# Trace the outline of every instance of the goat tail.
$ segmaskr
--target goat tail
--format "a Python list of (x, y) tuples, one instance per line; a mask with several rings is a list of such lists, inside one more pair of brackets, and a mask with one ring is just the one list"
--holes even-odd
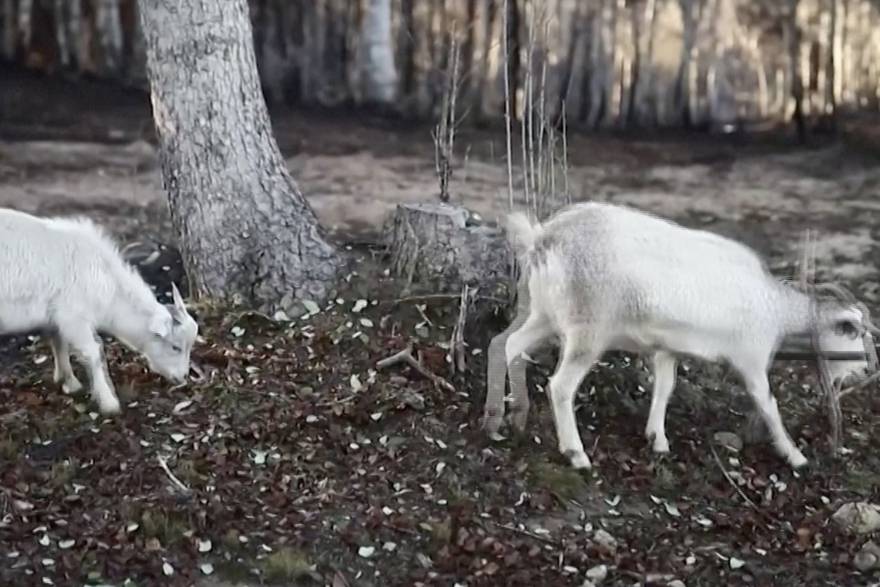
[(523, 257), (532, 249), (537, 239), (542, 234), (542, 227), (540, 223), (534, 222), (523, 212), (514, 212), (508, 215), (507, 224), (508, 237), (512, 245), (518, 256)]

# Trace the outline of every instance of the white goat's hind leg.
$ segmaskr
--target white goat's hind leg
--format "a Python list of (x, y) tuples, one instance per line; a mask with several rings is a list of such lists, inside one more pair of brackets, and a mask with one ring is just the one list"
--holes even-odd
[(514, 427), (519, 431), (524, 430), (529, 408), (528, 391), (526, 381), (526, 364), (521, 354), (536, 348), (553, 334), (549, 320), (539, 312), (531, 311), (522, 326), (508, 336), (505, 346), (505, 352), (513, 404), (511, 411)]
[(759, 365), (753, 365), (748, 367), (736, 366), (744, 380), (747, 390), (751, 396), (772, 437), (774, 445), (781, 456), (787, 459), (793, 468), (798, 468), (806, 464), (807, 460), (801, 452), (794, 444), (786, 430), (780, 416), (776, 400), (770, 392), (766, 369)]
[(521, 354), (510, 363), (508, 370), (508, 374), (510, 383), (511, 395), (510, 421), (514, 429), (519, 432), (524, 432), (526, 426), (530, 405), (526, 373), (527, 362)]
[(59, 335), (70, 343), (74, 350), (80, 354), (84, 360), (90, 378), (92, 398), (97, 402), (101, 413), (107, 415), (120, 413), (121, 408), (109, 377), (106, 362), (103, 355), (102, 345), (96, 333), (90, 328), (81, 324), (59, 325)]
[(49, 337), (49, 342), (53, 353), (54, 361), (54, 370), (53, 379), (55, 383), (62, 384), (63, 393), (70, 394), (75, 393), (82, 389), (82, 385), (74, 374), (70, 360), (70, 351), (69, 346), (65, 340), (57, 334), (54, 334)]
[(527, 352), (535, 348), (542, 342), (552, 335), (552, 331), (550, 323), (540, 312), (531, 312), (523, 325), (517, 330), (511, 333), (507, 339), (505, 347), (506, 361), (509, 367), (522, 353)]
[(653, 452), (658, 453), (669, 453), (669, 445), (665, 430), (665, 419), (667, 407), (675, 385), (676, 358), (666, 351), (659, 351), (654, 354), (653, 360), (654, 366), (654, 383), (650, 410), (645, 430), (646, 439), (653, 441)]
[(575, 338), (573, 343), (563, 343), (562, 356), (558, 367), (550, 382), (550, 393), (560, 452), (569, 459), (573, 467), (580, 469), (590, 469), (591, 463), (583, 448), (574, 413), (574, 397), (581, 382), (601, 352), (583, 349)]

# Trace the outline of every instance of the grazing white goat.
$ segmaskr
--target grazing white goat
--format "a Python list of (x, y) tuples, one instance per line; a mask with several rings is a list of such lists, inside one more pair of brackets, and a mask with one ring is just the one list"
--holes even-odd
[[(738, 372), (772, 436), (776, 449), (797, 469), (807, 461), (786, 432), (767, 378), (770, 361), (784, 338), (792, 335), (817, 333), (821, 352), (864, 351), (862, 340), (868, 320), (854, 300), (815, 298), (775, 279), (754, 251), (732, 240), (705, 231), (695, 230), (627, 207), (597, 203), (570, 206), (544, 223), (533, 223), (522, 213), (511, 214), (508, 221), (511, 238), (520, 258), (528, 289), (528, 316), (507, 338), (505, 352), (510, 369), (522, 354), (553, 338), (561, 345), (559, 364), (550, 381), (550, 395), (560, 450), (576, 468), (590, 468), (575, 421), (573, 402), (577, 388), (596, 360), (606, 351), (652, 352), (655, 382), (646, 432), (655, 452), (669, 451), (665, 429), (665, 411), (675, 383), (676, 356), (685, 355), (713, 361), (725, 360)], [(868, 360), (831, 364), (834, 379), (867, 371)], [(498, 397), (487, 399), (486, 414), (490, 432), (500, 424)], [(517, 413), (516, 427), (524, 425), (525, 414)], [(515, 396), (525, 394), (525, 383), (513, 391)]]
[(49, 337), (55, 361), (54, 379), (69, 394), (83, 387), (73, 373), (70, 361), (71, 348), (84, 359), (90, 379), (92, 396), (103, 414), (119, 413), (120, 406), (108, 374), (99, 333), (108, 333), (144, 356), (152, 370), (175, 382), (183, 382), (189, 372), (191, 348), (198, 334), (198, 325), (189, 314), (176, 285), (172, 287), (174, 304), (160, 304), (137, 271), (123, 260), (114, 242), (94, 222), (79, 218), (40, 218), (13, 210), (0, 209), (0, 335), (45, 332)]

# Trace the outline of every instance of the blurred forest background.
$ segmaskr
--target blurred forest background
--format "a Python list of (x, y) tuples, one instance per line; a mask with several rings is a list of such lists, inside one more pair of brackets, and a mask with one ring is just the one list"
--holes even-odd
[[(332, 106), (375, 103), (392, 107), (396, 113), (416, 118), (435, 117), (442, 107), (445, 74), (453, 41), (461, 48), (459, 111), (478, 124), (503, 119), (507, 78), (517, 115), (528, 107), (529, 87), (543, 86), (542, 104), (549, 119), (558, 121), (563, 110), (571, 127), (596, 128), (696, 127), (713, 130), (764, 129), (792, 123), (802, 132), (833, 128), (837, 114), (876, 110), (880, 96), (880, 1), (858, 0), (250, 0), (257, 59), (267, 99), (272, 103)], [(135, 0), (1, 0), (3, 58), (48, 72), (67, 71), (115, 79), (146, 88), (144, 45)], [(509, 75), (505, 77), (503, 51), (506, 41), (510, 47)]]

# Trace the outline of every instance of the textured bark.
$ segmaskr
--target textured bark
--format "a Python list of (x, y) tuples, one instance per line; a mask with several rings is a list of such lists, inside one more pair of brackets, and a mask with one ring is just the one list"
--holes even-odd
[(259, 83), (246, 0), (191, 0), (183, 4), (175, 0), (142, 0), (140, 6), (147, 51), (153, 115), (160, 145), (160, 160), (174, 227), (177, 232), (191, 288), (198, 296), (239, 301), (266, 311), (290, 308), (297, 299), (321, 299), (327, 295), (341, 262), (336, 250), (326, 241), (314, 215), (285, 166), (274, 139)]
[(470, 224), (470, 213), (464, 208), (447, 204), (413, 204), (399, 206), (384, 228), (385, 237), (391, 256), (391, 267), (394, 274), (405, 279), (408, 285), (414, 284), (423, 287), (428, 291), (459, 291), (465, 284), (479, 288), (484, 293), (492, 292), (508, 281), (507, 263), (509, 251), (501, 229)]

